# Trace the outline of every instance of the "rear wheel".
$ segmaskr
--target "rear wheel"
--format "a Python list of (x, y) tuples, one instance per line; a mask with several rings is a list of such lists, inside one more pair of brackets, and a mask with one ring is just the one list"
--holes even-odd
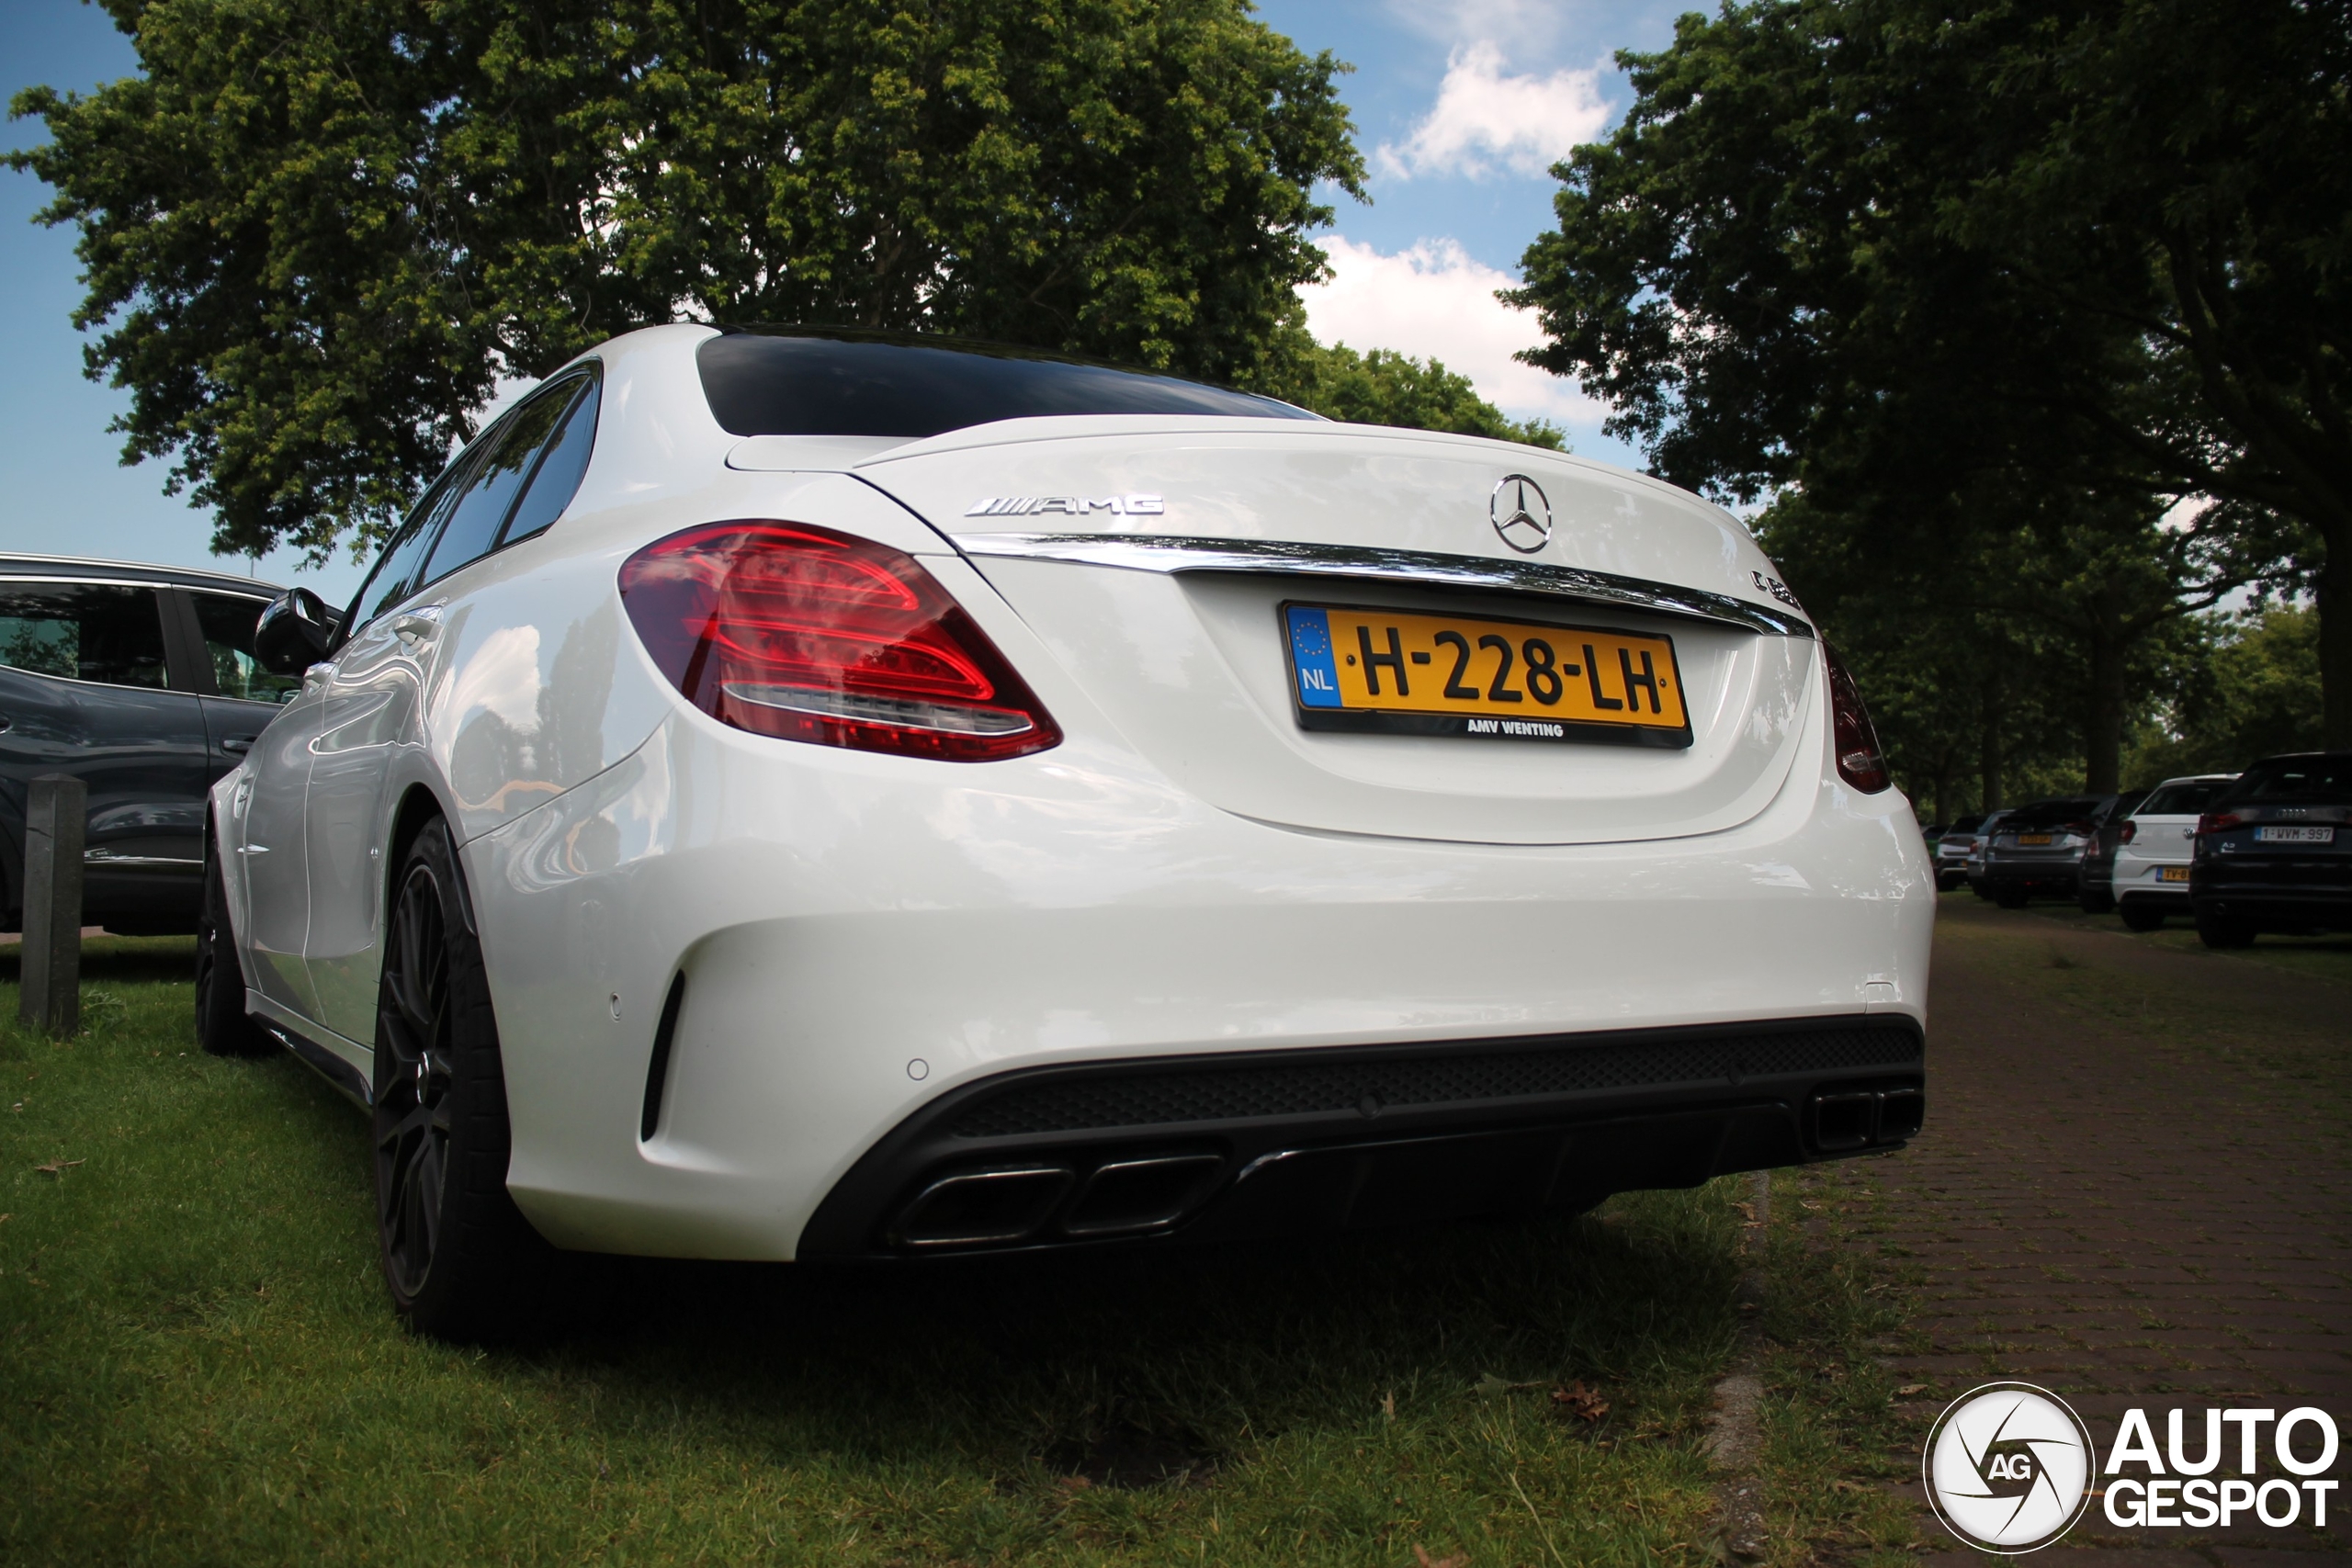
[(2222, 949), (2242, 948), (2253, 944), (2256, 933), (2249, 924), (2205, 908), (2198, 908), (2195, 913), (2196, 929), (2202, 942), (2210, 948)]
[(213, 1055), (250, 1057), (267, 1055), (275, 1044), (254, 1022), (245, 1010), (245, 985), (228, 916), (223, 869), (215, 842), (207, 842), (202, 897), (198, 933), (195, 994), (196, 1031), (200, 1048)]
[(505, 1189), (511, 1138), (496, 1029), (479, 942), (473, 935), (447, 828), (436, 819), (418, 832), (394, 878), (379, 988), (374, 1075), (375, 1184), (382, 1269), (397, 1311), (417, 1330), (442, 1338), (480, 1341), (509, 1337), (534, 1325), (553, 1250), (531, 1229)]
[(2120, 905), (2119, 912), (2121, 919), (2127, 928), (2136, 931), (2152, 931), (2161, 928), (2165, 922), (2165, 915), (2164, 909), (2152, 902), (2144, 900), (2137, 904), (2127, 901)]

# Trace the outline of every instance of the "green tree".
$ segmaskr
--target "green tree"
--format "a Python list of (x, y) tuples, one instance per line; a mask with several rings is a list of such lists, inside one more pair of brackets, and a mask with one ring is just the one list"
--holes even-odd
[(1382, 348), (1361, 354), (1343, 344), (1328, 345), (1307, 343), (1278, 395), (1337, 420), (1472, 434), (1566, 451), (1565, 433), (1543, 420), (1513, 421), (1478, 395), (1468, 378), (1448, 370), (1435, 358), (1424, 361)]
[(2184, 773), (2238, 770), (2262, 756), (2317, 749), (2322, 732), (2318, 670), (2320, 617), (2310, 606), (2269, 604), (2235, 615), (2199, 617), (2199, 646), (2176, 682), (2167, 723), (2134, 752), (2132, 776), (2140, 784)]
[(105, 0), (138, 49), (143, 73), (80, 97), (33, 88), (13, 107), (46, 119), (52, 141), (11, 159), (56, 188), (44, 220), (79, 225), (89, 372), (130, 389), (125, 457), (169, 457), (175, 482), (217, 511), (216, 550), (244, 552), (288, 541), (321, 556), (347, 530), (380, 530), (469, 425), (501, 376), (534, 376), (610, 333), (677, 317), (930, 328), (1102, 355), (1245, 385), (1280, 371), (1268, 356), (1298, 319), (1295, 288), (1325, 273), (1307, 233), (1331, 215), (1311, 194), (1319, 180), (1360, 195), (1361, 166), (1329, 54), (1308, 56), (1251, 17), (1240, 0)]
[(2352, 197), (2345, 0), (1765, 0), (1682, 19), (1668, 51), (1625, 57), (1637, 99), (1618, 131), (1559, 166), (1558, 228), (1532, 245), (1515, 303), (1537, 308), (1550, 343), (1527, 356), (1612, 401), (1614, 432), (1643, 443), (1664, 476), (1742, 498), (1798, 482), (1822, 514), (1844, 508), (1869, 521), (1889, 547), (1954, 547), (1951, 527), (2007, 529), (1999, 511), (1952, 512), (1941, 498), (1984, 491), (2064, 500), (2076, 518), (2109, 517), (2126, 539), (2150, 507), (2195, 492), (2233, 502), (2215, 520), (2317, 572), (2323, 624), (2344, 628), (2346, 661), (2326, 653), (2330, 737), (2352, 745), (2352, 578), (2344, 498), (2352, 494), (2352, 423), (2346, 421)]

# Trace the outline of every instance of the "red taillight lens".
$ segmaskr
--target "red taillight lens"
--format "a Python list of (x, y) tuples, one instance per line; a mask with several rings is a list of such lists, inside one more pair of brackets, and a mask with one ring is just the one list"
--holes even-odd
[(2200, 816), (2196, 830), (2199, 836), (2227, 830), (2241, 824), (2244, 819), (2239, 814), (2231, 812), (2207, 813)]
[(1051, 748), (1062, 736), (1038, 700), (970, 618), (915, 559), (889, 547), (804, 525), (735, 521), (692, 528), (646, 547), (625, 562), (618, 578), (625, 606), (639, 637), (666, 677), (703, 712), (741, 729), (782, 739), (956, 761), (999, 761)]
[(1833, 744), (1838, 773), (1848, 784), (1863, 793), (1878, 793), (1890, 787), (1891, 776), (1868, 712), (1849, 672), (1825, 640), (1824, 644), (1833, 722)]
[(2120, 834), (2120, 842), (2127, 844), (2134, 841), (2136, 835), (2136, 819), (2127, 819), (2122, 826)]

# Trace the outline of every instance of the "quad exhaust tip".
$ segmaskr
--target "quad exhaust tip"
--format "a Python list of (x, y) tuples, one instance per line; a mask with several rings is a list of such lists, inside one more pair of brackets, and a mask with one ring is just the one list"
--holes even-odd
[(1811, 1104), (1814, 1141), (1823, 1153), (1849, 1152), (1871, 1146), (1898, 1145), (1919, 1133), (1924, 1123), (1924, 1094), (1917, 1088), (1835, 1091), (1815, 1095)]
[(1019, 1244), (1049, 1231), (1061, 1237), (1082, 1240), (1143, 1235), (1171, 1228), (1198, 1206), (1221, 1178), (1226, 1162), (1220, 1154), (1197, 1152), (1127, 1156), (1083, 1168), (1061, 1163), (1008, 1165), (952, 1171), (928, 1181), (888, 1227), (888, 1241), (899, 1248), (925, 1251)]

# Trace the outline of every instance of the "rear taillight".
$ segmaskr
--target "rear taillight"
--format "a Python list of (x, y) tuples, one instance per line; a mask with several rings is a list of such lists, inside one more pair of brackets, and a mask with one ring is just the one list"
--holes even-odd
[(695, 527), (650, 545), (628, 558), (618, 576), (624, 603), (636, 631), (662, 673), (701, 711), (739, 728), (781, 739), (955, 761), (995, 761), (1046, 750), (1062, 738), (1043, 705), (983, 633), (917, 560), (888, 547), (803, 525), (734, 521)]
[(1892, 779), (1867, 710), (1849, 674), (1825, 639), (1824, 646), (1833, 720), (1833, 743), (1838, 772), (1846, 784), (1863, 793), (1878, 793), (1889, 787)]
[(2223, 831), (2240, 825), (2245, 820), (2239, 814), (2231, 812), (2201, 814), (2195, 830), (2199, 836)]
[(2121, 827), (2119, 842), (2126, 844), (2132, 843), (2136, 839), (2136, 819), (2128, 819)]

